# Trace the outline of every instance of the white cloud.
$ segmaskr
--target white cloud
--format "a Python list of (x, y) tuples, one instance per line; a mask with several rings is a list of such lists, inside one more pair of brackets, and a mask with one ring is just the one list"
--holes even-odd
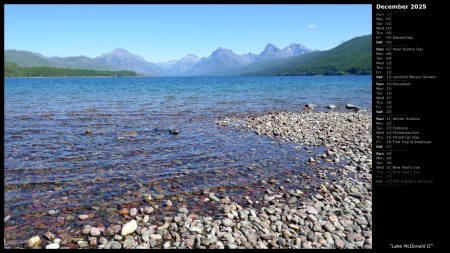
[(310, 29), (312, 29), (316, 27), (314, 24), (312, 24), (307, 27)]

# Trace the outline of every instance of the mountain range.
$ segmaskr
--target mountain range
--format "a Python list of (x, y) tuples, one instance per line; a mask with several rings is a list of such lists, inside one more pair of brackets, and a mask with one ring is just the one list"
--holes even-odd
[(145, 61), (144, 57), (134, 54), (133, 54), (122, 48), (119, 48), (109, 53), (104, 54), (93, 59), (98, 61), (124, 70), (129, 70), (134, 71), (138, 73), (159, 76), (164, 75), (165, 72), (157, 64)]
[(25, 67), (31, 67), (42, 66), (64, 68), (82, 69), (103, 70), (117, 71), (122, 69), (108, 64), (103, 63), (93, 59), (85, 56), (63, 57), (47, 57), (42, 55), (38, 53), (34, 53), (26, 51), (10, 50), (4, 50), (4, 62), (11, 62), (15, 63), (20, 66)]
[[(125, 49), (121, 48), (116, 49), (111, 52), (103, 54), (93, 59), (85, 56), (65, 57), (47, 57), (40, 54), (26, 51), (10, 50), (5, 50), (4, 62), (12, 62), (22, 67), (42, 66), (99, 70), (129, 70), (146, 76), (209, 76), (232, 75), (277, 75), (296, 74), (296, 65), (313, 65), (321, 61), (320, 66), (327, 65), (330, 70), (351, 74), (350, 68), (360, 69), (362, 64), (366, 67), (370, 64), (371, 70), (371, 34), (352, 39), (330, 50), (324, 51), (312, 50), (300, 44), (293, 44), (281, 49), (269, 42), (260, 54), (249, 53), (238, 55), (230, 49), (220, 47), (214, 51), (207, 57), (200, 58), (194, 54), (189, 54), (181, 59), (172, 61), (155, 63), (146, 61), (142, 56), (131, 53)], [(305, 68), (302, 74), (322, 74), (312, 69)], [(327, 57), (335, 63), (334, 67), (328, 66)], [(354, 63), (360, 65), (350, 66)], [(360, 72), (353, 70), (356, 74)], [(343, 63), (341, 58), (345, 58)], [(359, 62), (354, 60), (359, 58)], [(342, 67), (347, 69), (338, 69)]]

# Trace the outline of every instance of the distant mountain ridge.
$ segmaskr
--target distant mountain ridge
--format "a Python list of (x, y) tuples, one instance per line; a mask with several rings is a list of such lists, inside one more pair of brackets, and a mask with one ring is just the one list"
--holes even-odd
[(26, 51), (14, 50), (4, 50), (4, 62), (11, 62), (23, 67), (31, 67), (42, 66), (62, 68), (82, 69), (101, 70), (117, 71), (121, 69), (115, 67), (107, 64), (102, 63), (88, 57), (84, 56), (62, 57), (46, 57), (38, 53), (34, 53)]
[(127, 70), (150, 76), (205, 76), (238, 75), (302, 75), (315, 73), (320, 74), (338, 73), (345, 74), (371, 73), (368, 68), (371, 67), (371, 53), (368, 49), (371, 44), (371, 34), (354, 38), (330, 50), (324, 51), (312, 50), (300, 44), (293, 43), (282, 49), (269, 42), (259, 54), (250, 53), (238, 55), (230, 49), (220, 47), (212, 52), (210, 56), (201, 58), (193, 54), (189, 54), (181, 59), (156, 63), (148, 62), (140, 55), (131, 53), (126, 49), (118, 48), (108, 53), (103, 54), (93, 59), (85, 56), (61, 57), (46, 57), (39, 54), (26, 51), (10, 50), (5, 50), (4, 62), (11, 62), (23, 67), (44, 66), (63, 68), (73, 68), (99, 70)]
[(282, 59), (278, 59), (249, 65), (241, 69), (235, 74), (256, 75), (368, 75), (372, 74), (372, 34), (369, 35), (359, 36), (345, 42), (330, 50), (313, 52), (306, 54)]
[(208, 58), (203, 58), (193, 66), (190, 70), (186, 72), (187, 75), (192, 76), (205, 75), (209, 75), (213, 74), (219, 70), (237, 67), (246, 66), (245, 61), (239, 55), (235, 54), (232, 50), (220, 47), (216, 50), (212, 52), (211, 56), (207, 57)]
[(263, 60), (284, 58), (302, 54), (313, 51), (304, 46), (297, 44), (292, 44), (281, 50), (272, 44), (270, 42), (263, 51), (259, 54), (250, 53), (238, 55), (231, 50), (221, 47), (217, 49), (208, 57), (200, 58), (194, 54), (189, 54), (181, 59), (167, 62), (152, 63), (147, 61), (140, 55), (131, 53), (127, 50), (120, 47), (108, 53), (103, 54), (93, 59), (85, 56), (57, 57), (49, 57), (43, 56), (38, 53), (32, 53), (27, 51), (5, 50), (5, 61), (12, 62), (24, 67), (41, 66), (76, 68), (99, 70), (127, 70), (134, 71), (141, 74), (153, 76), (186, 76), (209, 75), (219, 75), (228, 71), (234, 69), (248, 65), (256, 61)]
[(246, 66), (255, 62), (276, 59), (285, 58), (305, 54), (313, 51), (300, 44), (292, 44), (281, 50), (271, 43), (270, 42), (260, 54), (249, 53), (247, 54), (238, 55), (231, 50), (221, 47), (214, 51), (212, 53), (208, 58), (203, 58), (188, 71), (186, 71), (184, 75), (194, 76), (199, 75), (226, 75), (236, 69), (242, 67)]
[(110, 52), (94, 58), (96, 60), (124, 70), (134, 71), (138, 73), (152, 75), (156, 76), (160, 75), (164, 75), (165, 72), (159, 66), (154, 63), (148, 62), (141, 56), (131, 53), (125, 49), (119, 48)]
[(188, 55), (184, 57), (178, 61), (175, 62), (166, 72), (171, 75), (181, 75), (187, 72), (188, 71), (202, 59), (200, 58), (194, 54), (188, 54)]

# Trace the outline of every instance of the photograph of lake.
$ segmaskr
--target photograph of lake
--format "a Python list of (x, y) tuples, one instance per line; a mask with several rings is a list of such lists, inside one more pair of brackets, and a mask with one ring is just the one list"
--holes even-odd
[[(9, 5), (5, 6), (4, 149), (4, 249), (11, 249), (356, 249), (372, 249), (372, 66), (371, 5), (55, 5)], [(33, 27), (51, 27), (49, 34), (33, 33)], [(224, 25), (222, 20), (236, 16), (240, 17)], [(158, 23), (166, 13), (169, 23)], [(333, 24), (332, 18), (347, 16)], [(116, 19), (119, 12), (124, 16), (120, 22)], [(353, 24), (342, 31), (335, 28)]]

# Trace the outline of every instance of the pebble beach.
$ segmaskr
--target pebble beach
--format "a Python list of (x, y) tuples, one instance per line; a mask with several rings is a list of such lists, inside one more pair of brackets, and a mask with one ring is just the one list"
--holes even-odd
[[(337, 248), (348, 249), (372, 249), (372, 114), (362, 112), (325, 110), (320, 113), (306, 107), (303, 111), (275, 111), (267, 113), (236, 116), (222, 115), (209, 127), (216, 127), (244, 133), (252, 133), (271, 140), (274, 146), (292, 142), (294, 148), (309, 156), (306, 160), (299, 160), (301, 166), (309, 169), (299, 172), (288, 170), (283, 174), (260, 178), (247, 185), (219, 186), (183, 194), (182, 185), (172, 183), (171, 188), (177, 194), (169, 195), (129, 193), (140, 200), (125, 201), (114, 208), (93, 205), (79, 213), (74, 207), (57, 210), (43, 207), (27, 225), (41, 227), (40, 233), (30, 234), (26, 229), (16, 230), (17, 225), (11, 222), (11, 214), (5, 211), (4, 226), (4, 248), (87, 249), (146, 249), (150, 248), (167, 249), (325, 249)], [(254, 172), (265, 170), (263, 165), (255, 164), (242, 169)]]

